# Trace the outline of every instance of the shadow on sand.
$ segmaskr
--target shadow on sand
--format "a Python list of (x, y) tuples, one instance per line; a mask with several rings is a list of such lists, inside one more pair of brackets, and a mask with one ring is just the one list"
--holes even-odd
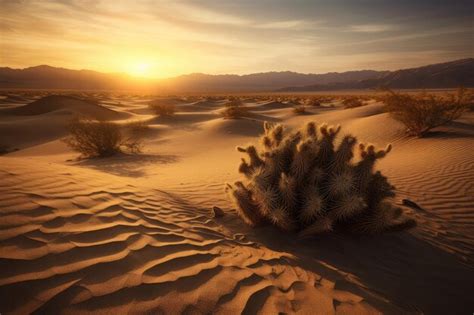
[(164, 164), (175, 163), (180, 159), (175, 155), (161, 155), (139, 154), (123, 154), (123, 153), (112, 157), (104, 158), (96, 158), (80, 160), (75, 162), (75, 165), (86, 167), (102, 171), (108, 173), (120, 176), (133, 177), (141, 177), (146, 176), (145, 167), (155, 164)]
[(471, 261), (466, 263), (451, 254), (431, 245), (409, 232), (393, 233), (371, 237), (359, 237), (337, 234), (332, 234), (299, 241), (296, 235), (283, 233), (271, 226), (252, 229), (236, 222), (234, 213), (219, 221), (236, 232), (246, 233), (249, 240), (259, 243), (272, 250), (292, 254), (295, 260), (289, 264), (295, 264), (335, 282), (335, 289), (345, 290), (361, 296), (386, 315), (395, 311), (388, 308), (384, 300), (403, 308), (407, 314), (469, 314), (474, 308), (474, 301), (472, 297), (472, 289), (474, 282), (474, 269)]

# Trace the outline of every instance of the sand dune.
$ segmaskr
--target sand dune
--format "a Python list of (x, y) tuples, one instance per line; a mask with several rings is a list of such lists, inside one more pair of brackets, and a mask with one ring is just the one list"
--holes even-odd
[[(1, 238), (2, 244), (1, 256), (4, 267), (16, 266), (4, 269), (0, 283), (2, 295), (16, 296), (20, 291), (23, 299), (10, 299), (2, 305), (5, 311), (26, 312), (52, 312), (61, 304), (63, 312), (117, 311), (126, 312), (132, 307), (137, 312), (173, 310), (178, 313), (193, 310), (213, 310), (218, 313), (252, 312), (252, 310), (275, 311), (275, 303), (280, 303), (288, 311), (297, 310), (310, 312), (311, 308), (305, 300), (312, 301), (324, 312), (333, 310), (333, 301), (339, 301), (341, 309), (372, 310), (365, 298), (386, 304), (378, 298), (359, 290), (338, 290), (333, 286), (346, 282), (343, 276), (327, 267), (319, 266), (328, 274), (323, 276), (302, 268), (291, 254), (269, 250), (247, 239), (243, 234), (233, 233), (210, 217), (208, 209), (202, 209), (173, 194), (152, 190), (142, 190), (116, 178), (104, 177), (99, 181), (93, 173), (54, 167), (34, 172), (9, 159), (5, 164), (17, 173), (2, 172), (3, 178), (1, 204), (3, 213)], [(51, 177), (51, 171), (58, 172)]]
[(219, 136), (224, 135), (232, 135), (257, 136), (263, 132), (263, 121), (249, 118), (235, 119), (229, 119), (220, 118), (208, 121), (207, 121), (199, 125), (203, 130), (206, 134)]
[(64, 115), (65, 114), (86, 116), (91, 118), (105, 120), (115, 120), (127, 118), (129, 115), (113, 111), (90, 101), (80, 99), (68, 96), (51, 95), (40, 99), (29, 104), (1, 111), (0, 114), (9, 115), (27, 116), (47, 114), (54, 112)]
[(25, 105), (21, 105), (9, 108), (0, 109), (0, 143), (8, 146), (12, 148), (25, 148), (51, 141), (63, 137), (67, 133), (66, 126), (71, 119), (76, 116), (102, 120), (121, 120), (132, 117), (131, 113), (120, 112), (109, 109), (95, 103), (67, 96), (51, 95), (32, 102)]
[[(166, 118), (151, 118), (137, 97), (132, 103), (122, 101), (120, 107), (131, 119), (144, 119), (152, 128), (142, 155), (120, 155), (109, 159), (73, 160), (78, 155), (61, 143), (62, 131), (50, 127), (61, 118), (54, 110), (33, 116), (0, 115), (1, 134), (19, 134), (17, 145), (27, 145), (21, 135), (29, 125), (39, 135), (28, 148), (0, 157), (0, 297), (0, 311), (7, 313), (100, 313), (273, 314), (277, 313), (326, 314), (459, 314), (473, 312), (471, 288), (474, 281), (474, 140), (474, 114), (470, 114), (424, 139), (406, 138), (401, 125), (383, 111), (381, 104), (374, 103), (355, 109), (325, 108), (311, 109), (310, 115), (291, 114), (291, 105), (272, 105), (262, 111), (259, 103), (249, 100), (243, 105), (251, 110), (251, 118), (223, 119), (219, 113), (224, 101), (177, 101), (177, 115)], [(409, 232), (356, 239), (340, 235), (328, 235), (303, 242), (270, 227), (251, 229), (240, 221), (223, 192), (223, 183), (238, 179), (237, 168), (240, 157), (234, 146), (254, 142), (263, 129), (263, 120), (281, 121), (294, 129), (309, 120), (343, 125), (343, 132), (355, 134), (360, 140), (382, 145), (393, 142), (394, 150), (378, 165), (398, 189), (396, 203), (407, 197), (423, 209), (408, 209), (409, 215), (419, 221), (419, 227)], [(226, 212), (223, 218), (214, 218), (211, 211), (212, 206), (219, 206)]]
[(258, 103), (253, 106), (252, 105), (252, 110), (257, 111), (263, 111), (279, 109), (292, 107), (291, 106), (291, 105), (276, 101), (269, 101), (271, 102)]

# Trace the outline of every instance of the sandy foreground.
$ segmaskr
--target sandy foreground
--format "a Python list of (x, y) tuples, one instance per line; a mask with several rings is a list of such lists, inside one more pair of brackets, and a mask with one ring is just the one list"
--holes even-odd
[[(340, 105), (311, 108), (306, 116), (293, 114), (291, 104), (246, 100), (253, 116), (243, 119), (223, 119), (220, 115), (224, 102), (208, 100), (183, 101), (169, 98), (162, 101), (176, 104), (179, 113), (169, 118), (157, 118), (146, 108), (150, 99), (143, 97), (116, 96), (101, 100), (104, 108), (68, 100), (39, 108), (21, 107), (33, 100), (31, 96), (13, 95), (0, 99), (0, 143), (20, 150), (0, 156), (0, 314), (108, 313), (197, 314), (276, 314), (280, 313), (320, 314), (472, 314), (474, 308), (474, 113), (468, 113), (463, 118), (423, 139), (406, 138), (401, 125), (383, 112), (382, 104), (372, 101), (360, 108), (342, 109)], [(408, 215), (418, 221), (418, 227), (408, 232), (371, 237), (352, 238), (340, 235), (329, 235), (303, 241), (270, 227), (251, 229), (238, 218), (223, 190), (224, 183), (238, 180), (237, 167), (241, 156), (234, 146), (255, 143), (262, 130), (263, 121), (281, 122), (295, 129), (308, 121), (342, 124), (343, 132), (354, 134), (361, 141), (383, 146), (391, 142), (395, 149), (377, 165), (397, 188), (397, 203), (407, 197), (424, 209), (407, 209)], [(144, 120), (150, 125), (143, 154), (123, 155), (105, 159), (82, 160), (59, 139), (65, 135), (65, 124), (75, 114), (91, 114), (122, 122)], [(224, 217), (214, 219), (211, 208), (218, 205), (226, 212)]]

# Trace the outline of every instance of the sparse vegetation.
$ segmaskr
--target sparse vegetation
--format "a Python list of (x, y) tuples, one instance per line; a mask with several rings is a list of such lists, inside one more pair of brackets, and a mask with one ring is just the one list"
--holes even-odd
[(160, 117), (166, 117), (173, 116), (175, 113), (176, 109), (175, 105), (171, 104), (163, 104), (157, 103), (153, 103), (149, 105), (149, 108), (154, 111), (155, 114)]
[(293, 111), (295, 114), (302, 115), (307, 113), (306, 106), (302, 105), (298, 105), (293, 107)]
[(261, 137), (262, 149), (260, 153), (254, 145), (237, 149), (247, 154), (249, 159), (242, 159), (239, 170), (246, 178), (246, 182), (238, 181), (233, 185), (227, 184), (226, 190), (235, 204), (239, 216), (251, 226), (270, 223), (285, 231), (298, 231), (301, 238), (336, 230), (369, 234), (401, 230), (417, 225), (414, 220), (402, 218), (402, 209), (394, 206), (386, 199), (395, 196), (394, 188), (379, 171), (374, 171), (375, 162), (390, 153), (391, 145), (387, 146), (385, 150), (376, 150), (373, 145), (359, 144), (360, 162), (352, 162), (356, 140), (353, 136), (345, 135), (336, 149), (335, 140), (341, 127), (318, 126), (311, 122), (306, 125), (303, 130), (296, 132), (289, 132), (281, 125), (265, 124), (265, 134)]
[(423, 137), (432, 129), (446, 124), (458, 118), (469, 109), (466, 90), (461, 88), (456, 94), (450, 94), (444, 97), (436, 95), (424, 93), (413, 95), (397, 93), (389, 90), (388, 94), (385, 98), (386, 109), (393, 117), (401, 122), (406, 126), (408, 134), (419, 137)]
[(363, 103), (359, 98), (355, 97), (347, 97), (349, 98), (345, 98), (342, 102), (344, 106), (344, 108), (348, 109), (349, 108), (354, 108), (363, 106)]
[(319, 107), (321, 106), (321, 102), (320, 99), (316, 98), (311, 98), (307, 100), (306, 103), (308, 106)]
[(129, 123), (125, 126), (125, 130), (127, 137), (125, 141), (123, 141), (123, 146), (127, 148), (131, 153), (141, 153), (143, 146), (143, 139), (148, 131), (150, 130), (149, 126), (145, 122), (141, 121), (137, 121)]
[[(464, 101), (466, 108), (467, 106), (468, 111), (474, 111), (474, 90), (472, 89), (463, 89), (464, 97)], [(458, 92), (459, 94), (459, 89)]]
[(231, 119), (237, 119), (245, 116), (249, 113), (247, 108), (242, 106), (242, 101), (238, 98), (233, 98), (229, 102), (225, 104), (225, 107), (221, 113), (224, 118)]
[(142, 144), (141, 142), (142, 136), (139, 132), (136, 132), (137, 128), (131, 126), (129, 136), (126, 136), (123, 127), (113, 122), (74, 118), (68, 126), (69, 135), (62, 140), (74, 150), (81, 153), (84, 157), (107, 157), (122, 152), (123, 148), (133, 153), (140, 152)]

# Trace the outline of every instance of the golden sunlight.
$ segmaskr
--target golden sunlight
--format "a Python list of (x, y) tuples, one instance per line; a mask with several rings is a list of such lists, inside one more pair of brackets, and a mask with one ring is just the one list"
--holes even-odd
[(0, 314), (155, 314), (432, 314), (474, 314), (474, 25), (474, 0), (332, 0), (0, 0)]
[(137, 62), (130, 65), (129, 66), (127, 72), (131, 75), (138, 77), (149, 77), (151, 74), (151, 64), (147, 62)]

